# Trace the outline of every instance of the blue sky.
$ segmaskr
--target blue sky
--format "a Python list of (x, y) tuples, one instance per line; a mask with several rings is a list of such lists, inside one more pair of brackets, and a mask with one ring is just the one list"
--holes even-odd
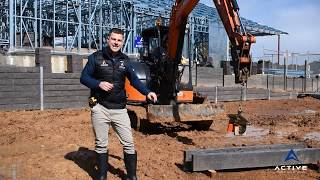
[[(281, 35), (281, 51), (285, 51), (301, 53), (320, 53), (320, 0), (237, 0), (240, 8), (240, 16), (254, 21), (289, 33), (289, 35)], [(257, 41), (252, 48), (252, 53), (255, 58), (263, 55), (263, 48), (277, 50), (277, 36), (268, 36), (266, 37), (257, 37)], [(200, 2), (213, 7), (214, 5), (212, 0), (200, 0)], [(310, 58), (320, 59), (320, 56), (314, 56)]]

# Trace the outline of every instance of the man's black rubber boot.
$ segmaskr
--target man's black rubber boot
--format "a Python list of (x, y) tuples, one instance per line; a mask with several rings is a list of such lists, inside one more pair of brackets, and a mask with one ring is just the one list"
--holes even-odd
[(136, 172), (137, 166), (137, 154), (135, 151), (135, 154), (130, 154), (124, 153), (124, 159), (125, 165), (127, 172), (127, 179), (133, 180), (137, 180)]
[(108, 163), (108, 153), (97, 153), (97, 163), (98, 171), (97, 180), (105, 180), (107, 179)]

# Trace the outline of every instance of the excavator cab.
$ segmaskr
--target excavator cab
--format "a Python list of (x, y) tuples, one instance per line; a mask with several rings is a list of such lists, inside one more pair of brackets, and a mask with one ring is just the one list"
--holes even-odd
[[(159, 95), (159, 104), (170, 104), (169, 100), (173, 99), (166, 96), (167, 93), (162, 93), (168, 90), (168, 85), (163, 82), (162, 80), (167, 73), (166, 65), (168, 61), (167, 56), (168, 41), (168, 37), (169, 27), (165, 26), (156, 26), (151, 28), (145, 29), (142, 33), (143, 42), (143, 46), (140, 50), (140, 59), (138, 60), (140, 63), (133, 62), (133, 64), (137, 70), (136, 72), (141, 75), (141, 64), (145, 65), (145, 73), (148, 78), (146, 82), (147, 87)], [(193, 103), (193, 93), (192, 88), (181, 90), (183, 89), (179, 88), (175, 101), (178, 103), (184, 102)], [(129, 102), (132, 101), (137, 101), (137, 97), (141, 97), (138, 92), (133, 93), (130, 86), (128, 84), (127, 87), (131, 90), (127, 94)], [(173, 76), (168, 78), (177, 79)]]
[(151, 28), (145, 29), (142, 33), (143, 43), (143, 47), (140, 52), (140, 58), (141, 56), (143, 61), (152, 61), (157, 60), (161, 58), (160, 56), (164, 56), (166, 52), (165, 51), (167, 47), (166, 48), (167, 40), (167, 36), (169, 29), (167, 26), (156, 26)]

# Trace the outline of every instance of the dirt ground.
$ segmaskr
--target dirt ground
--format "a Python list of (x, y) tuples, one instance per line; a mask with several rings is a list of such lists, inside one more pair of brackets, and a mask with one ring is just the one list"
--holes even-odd
[[(316, 166), (308, 166), (308, 171), (275, 171), (274, 167), (253, 169), (247, 169), (228, 171), (208, 172), (184, 172), (183, 167), (183, 150), (191, 148), (206, 148), (229, 147), (264, 144), (292, 143), (305, 142), (308, 146), (320, 148), (320, 100), (309, 98), (304, 99), (247, 101), (243, 103), (243, 109), (252, 125), (248, 129), (245, 135), (241, 136), (227, 135), (225, 126), (228, 119), (228, 114), (233, 114), (237, 112), (238, 102), (225, 103), (226, 112), (216, 118), (209, 131), (201, 131), (193, 130), (187, 126), (175, 124), (170, 126), (159, 125), (143, 132), (134, 131), (135, 144), (138, 154), (138, 177), (143, 180), (156, 179), (167, 179), (171, 180), (180, 179), (290, 179), (320, 179), (320, 175)], [(68, 109), (66, 110), (24, 111), (0, 112), (0, 179), (55, 179), (59, 180), (90, 179), (95, 176), (94, 159), (94, 136), (90, 119), (90, 109)], [(123, 162), (122, 149), (114, 132), (110, 130), (109, 151), (110, 156), (109, 161), (111, 167), (108, 174), (108, 179), (120, 179), (125, 176), (125, 168)]]

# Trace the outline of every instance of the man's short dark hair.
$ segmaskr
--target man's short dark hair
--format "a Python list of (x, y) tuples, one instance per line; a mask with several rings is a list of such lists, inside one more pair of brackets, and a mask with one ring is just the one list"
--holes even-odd
[(124, 35), (124, 31), (118, 28), (112, 28), (109, 32), (108, 36), (112, 35), (110, 34), (113, 33)]

